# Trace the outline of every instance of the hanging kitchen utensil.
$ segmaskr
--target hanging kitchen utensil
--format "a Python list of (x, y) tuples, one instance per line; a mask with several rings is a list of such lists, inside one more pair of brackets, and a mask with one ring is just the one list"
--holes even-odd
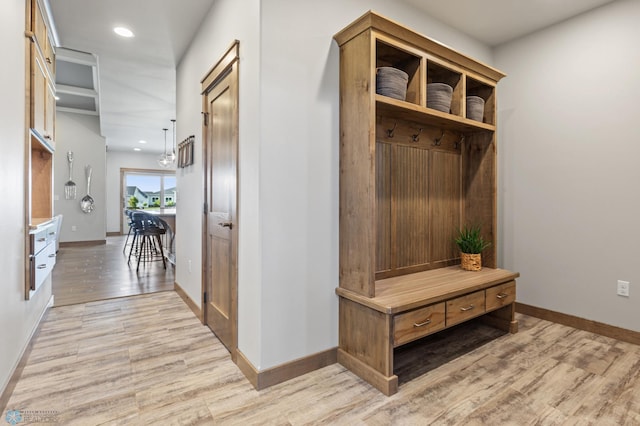
[(69, 180), (65, 183), (64, 187), (65, 193), (65, 199), (70, 200), (76, 199), (76, 184), (72, 178), (73, 156), (73, 152), (69, 151), (67, 154), (67, 158), (69, 165)]
[(87, 182), (87, 194), (81, 200), (81, 208), (84, 213), (90, 213), (94, 210), (95, 206), (93, 198), (90, 195), (90, 188), (92, 169), (90, 165), (85, 166), (85, 171)]

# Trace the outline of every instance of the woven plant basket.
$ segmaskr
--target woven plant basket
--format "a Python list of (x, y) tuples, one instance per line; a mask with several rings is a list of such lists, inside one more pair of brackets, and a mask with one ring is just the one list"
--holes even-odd
[(461, 265), (462, 269), (470, 271), (478, 271), (482, 269), (481, 260), (481, 254), (477, 254), (461, 253)]

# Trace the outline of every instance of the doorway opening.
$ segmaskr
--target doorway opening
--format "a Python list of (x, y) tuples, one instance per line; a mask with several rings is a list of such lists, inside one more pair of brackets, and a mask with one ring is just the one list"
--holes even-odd
[(141, 209), (149, 211), (165, 211), (169, 213), (175, 214), (178, 198), (175, 171), (144, 169), (138, 169), (120, 168), (120, 193), (121, 207), (120, 230), (121, 234), (126, 235), (128, 231), (127, 219), (124, 213), (125, 208), (137, 209)]

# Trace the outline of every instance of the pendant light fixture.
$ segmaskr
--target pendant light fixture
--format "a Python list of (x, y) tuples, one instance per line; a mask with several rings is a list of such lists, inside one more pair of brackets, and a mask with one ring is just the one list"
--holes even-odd
[(161, 167), (166, 168), (170, 167), (172, 163), (170, 159), (168, 157), (166, 146), (166, 134), (168, 129), (167, 128), (163, 128), (164, 134), (164, 151), (158, 159), (158, 163)]
[(169, 161), (171, 165), (175, 164), (177, 158), (176, 153), (176, 121), (177, 120), (173, 119), (171, 120), (173, 129), (172, 136), (172, 151), (166, 155), (167, 160)]

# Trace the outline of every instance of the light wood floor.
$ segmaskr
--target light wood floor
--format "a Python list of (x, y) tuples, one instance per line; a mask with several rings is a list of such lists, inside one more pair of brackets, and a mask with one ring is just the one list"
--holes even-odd
[[(520, 314), (520, 332), (513, 335), (500, 333), (476, 321), (429, 338), (399, 355), (400, 384), (399, 393), (387, 398), (337, 363), (333, 365), (259, 392), (254, 390), (230, 359), (223, 345), (195, 317), (174, 291), (52, 308), (43, 323), (24, 371), (6, 408), (28, 412), (51, 411), (60, 425), (169, 425), (173, 424), (288, 425), (328, 424), (345, 425), (640, 425), (640, 347)], [(417, 374), (404, 357), (410, 352), (413, 359), (421, 359)]]
[(162, 262), (150, 262), (145, 267), (141, 264), (139, 272), (136, 272), (136, 260), (132, 256), (131, 265), (127, 265), (127, 257), (122, 251), (126, 236), (115, 236), (106, 238), (106, 244), (95, 245), (79, 245), (61, 246), (57, 255), (57, 260), (52, 275), (52, 282), (55, 306), (60, 306), (134, 295), (170, 290), (174, 289), (174, 268), (167, 263), (167, 270), (163, 269)]

